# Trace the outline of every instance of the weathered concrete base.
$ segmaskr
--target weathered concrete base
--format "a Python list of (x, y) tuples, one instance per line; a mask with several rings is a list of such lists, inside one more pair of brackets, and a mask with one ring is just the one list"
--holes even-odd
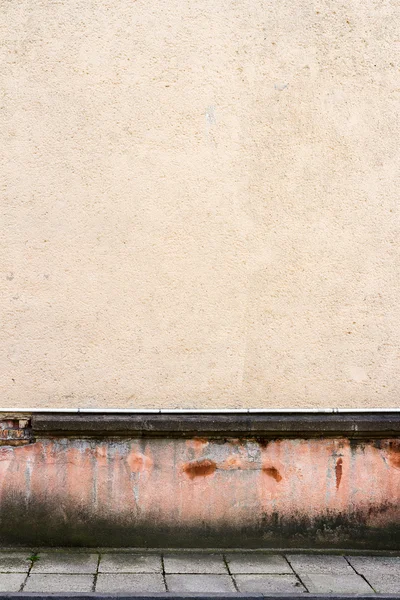
[(269, 439), (260, 437), (219, 438), (213, 437), (148, 437), (122, 438), (32, 437), (31, 442), (21, 446), (3, 445), (0, 450), (0, 542), (11, 544), (62, 546), (191, 547), (308, 547), (400, 549), (400, 443), (398, 439), (296, 438)]
[[(229, 548), (241, 543), (243, 548), (281, 548), (282, 544), (287, 548), (328, 548), (381, 549), (399, 550), (400, 527), (398, 522), (391, 521), (383, 528), (369, 526), (365, 513), (353, 513), (347, 517), (325, 514), (316, 519), (307, 518), (303, 515), (289, 519), (280, 518), (278, 514), (273, 515), (270, 522), (266, 520), (258, 527), (252, 526), (233, 527), (227, 522), (212, 526), (206, 523), (202, 526), (175, 526), (154, 522), (155, 516), (149, 516), (149, 522), (137, 524), (114, 517), (104, 518), (79, 510), (66, 510), (60, 497), (58, 502), (35, 505), (29, 502), (24, 508), (17, 498), (15, 504), (5, 504), (5, 514), (9, 515), (1, 525), (0, 544), (17, 544), (35, 546), (46, 546), (115, 547), (117, 543), (122, 547), (157, 548)], [(58, 516), (63, 510), (63, 517)]]

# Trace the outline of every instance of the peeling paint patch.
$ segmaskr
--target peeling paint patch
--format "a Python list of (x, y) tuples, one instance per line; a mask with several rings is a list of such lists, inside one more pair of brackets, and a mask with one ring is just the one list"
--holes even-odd
[(153, 463), (152, 459), (140, 453), (131, 452), (127, 458), (127, 461), (130, 468), (131, 472), (139, 472), (148, 471), (152, 469)]
[(240, 469), (243, 467), (242, 460), (237, 456), (232, 455), (227, 458), (224, 462), (222, 466), (223, 470), (235, 470)]
[(204, 438), (197, 437), (186, 441), (187, 446), (192, 449), (195, 453), (201, 453), (203, 450), (208, 444), (208, 440)]

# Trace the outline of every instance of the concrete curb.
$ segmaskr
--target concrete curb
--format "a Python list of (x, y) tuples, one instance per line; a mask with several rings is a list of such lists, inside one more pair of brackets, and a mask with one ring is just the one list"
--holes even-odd
[(389, 413), (319, 414), (268, 414), (264, 413), (240, 414), (88, 414), (34, 413), (31, 418), (32, 435), (36, 437), (57, 436), (89, 437), (110, 436), (183, 437), (193, 435), (200, 435), (212, 437), (301, 437), (305, 438), (320, 437), (346, 437), (363, 439), (394, 437), (400, 435), (400, 413), (388, 412)]
[(182, 593), (168, 592), (149, 594), (130, 594), (124, 593), (106, 594), (102, 594), (94, 592), (88, 593), (32, 593), (19, 592), (15, 593), (0, 593), (0, 600), (36, 600), (39, 598), (42, 600), (209, 600), (262, 600), (266, 599), (277, 600), (368, 600), (377, 596), (381, 600), (400, 600), (400, 594), (320, 594), (299, 593), (297, 594), (268, 594), (224, 593)]

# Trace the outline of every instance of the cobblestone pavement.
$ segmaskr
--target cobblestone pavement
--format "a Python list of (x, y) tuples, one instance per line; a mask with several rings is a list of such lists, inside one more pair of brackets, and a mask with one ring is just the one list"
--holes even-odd
[(0, 592), (89, 592), (112, 593), (119, 592), (142, 593), (165, 592), (201, 592), (205, 593), (226, 592), (259, 593), (268, 594), (277, 593), (396, 594), (400, 594), (400, 556), (373, 556), (266, 552), (252, 551), (209, 552), (181, 551), (172, 552), (112, 550), (100, 551), (93, 550), (81, 551), (48, 549), (26, 551), (0, 550)]

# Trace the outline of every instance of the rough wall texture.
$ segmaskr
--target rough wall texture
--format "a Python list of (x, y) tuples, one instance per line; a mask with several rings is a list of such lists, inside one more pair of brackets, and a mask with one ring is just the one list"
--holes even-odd
[[(158, 0), (62, 0), (55, 2), (25, 0), (1, 3), (2, 75), (1, 150), (3, 154), (0, 244), (2, 249), (0, 358), (1, 406), (103, 406), (140, 407), (397, 406), (399, 385), (400, 279), (397, 242), (399, 226), (399, 5), (389, 0), (318, 1), (292, 0)], [(263, 474), (271, 488), (286, 486)], [(194, 491), (206, 484), (183, 479)], [(10, 450), (20, 457), (31, 449)]]
[(21, 447), (0, 446), (0, 541), (9, 543), (97, 546), (229, 546), (270, 547), (275, 546), (381, 548), (400, 549), (400, 446), (398, 440), (350, 441), (346, 439), (284, 439), (275, 441), (247, 439), (214, 440), (194, 438), (186, 440), (180, 439), (73, 440), (64, 438), (39, 440)]

